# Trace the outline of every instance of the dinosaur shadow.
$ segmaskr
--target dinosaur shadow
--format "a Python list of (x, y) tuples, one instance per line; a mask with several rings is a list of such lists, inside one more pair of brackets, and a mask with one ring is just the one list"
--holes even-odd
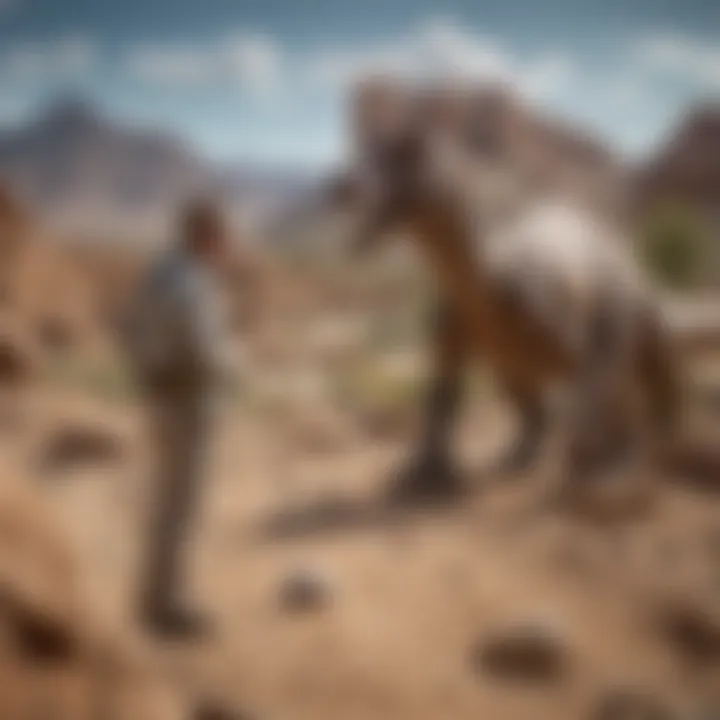
[[(442, 500), (420, 499), (395, 502), (386, 487), (368, 497), (354, 497), (327, 495), (298, 507), (282, 508), (262, 519), (255, 528), (262, 541), (281, 542), (339, 533), (374, 531), (456, 512), (477, 492), (492, 493), (493, 489), (513, 487), (532, 487), (536, 480), (530, 472), (515, 476), (499, 472), (494, 464), (473, 471), (472, 478), (456, 494)], [(720, 494), (720, 454), (713, 446), (699, 445), (677, 454), (673, 461), (673, 474), (661, 473), (662, 482), (652, 484), (644, 489), (642, 485), (606, 502), (590, 493), (580, 492), (576, 495), (568, 495), (553, 483), (537, 486), (534, 492), (523, 492), (522, 499), (509, 515), (508, 520), (519, 528), (562, 518), (605, 527), (633, 523), (654, 513), (664, 481), (684, 487), (697, 493)]]
[(294, 508), (284, 508), (274, 512), (260, 522), (256, 532), (262, 540), (281, 542), (337, 533), (373, 531), (416, 521), (424, 517), (435, 517), (440, 513), (448, 513), (460, 507), (462, 497), (458, 496), (454, 501), (438, 502), (393, 502), (385, 491), (369, 497), (357, 498), (330, 495)]

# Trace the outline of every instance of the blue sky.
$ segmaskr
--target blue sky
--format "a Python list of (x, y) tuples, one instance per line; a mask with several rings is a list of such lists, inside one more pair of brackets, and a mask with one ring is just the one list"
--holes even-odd
[(174, 128), (194, 141), (205, 152), (220, 159), (246, 158), (316, 164), (336, 157), (342, 148), (342, 99), (346, 81), (365, 69), (387, 69), (410, 76), (447, 74), (478, 78), (508, 78), (537, 104), (592, 126), (630, 152), (641, 152), (653, 144), (688, 103), (696, 99), (720, 96), (720, 0), (447, 0), (441, 4), (422, 0), (357, 0), (351, 3), (327, 0), (7, 0), (0, 0), (0, 124), (20, 120), (57, 95), (74, 89), (91, 96), (112, 113), (131, 120)]

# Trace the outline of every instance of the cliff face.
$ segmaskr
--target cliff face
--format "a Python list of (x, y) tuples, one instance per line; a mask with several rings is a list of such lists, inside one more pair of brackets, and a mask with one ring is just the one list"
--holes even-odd
[[(480, 172), (486, 169), (509, 175), (529, 193), (558, 193), (602, 206), (618, 191), (622, 192), (619, 164), (612, 149), (591, 133), (580, 127), (547, 115), (538, 108), (524, 101), (512, 87), (499, 84), (481, 84), (474, 87), (429, 88), (419, 93), (424, 114), (461, 137), (469, 155)], [(371, 138), (378, 132), (383, 133), (383, 123), (392, 124), (404, 97), (416, 95), (413, 89), (369, 81), (358, 88), (354, 101), (354, 115), (358, 138)]]
[(720, 103), (696, 108), (690, 112), (651, 160), (639, 169), (636, 178), (636, 198), (639, 208), (646, 210), (663, 203), (677, 201), (689, 205), (705, 214), (717, 217), (720, 206)]
[(0, 132), (0, 181), (4, 182), (53, 227), (102, 238), (111, 232), (130, 237), (156, 235), (178, 202), (195, 192), (213, 192), (233, 209), (240, 205), (253, 211), (272, 206), (302, 186), (305, 178), (284, 168), (261, 169), (243, 164), (219, 167), (201, 156), (192, 146), (161, 130), (133, 127), (107, 117), (92, 105), (75, 98), (65, 98), (52, 105), (32, 122)]
[(565, 193), (578, 194), (585, 200), (598, 201), (617, 180), (618, 168), (614, 154), (610, 148), (586, 130), (543, 114), (537, 109), (526, 104), (509, 92), (487, 91), (479, 90), (473, 101), (474, 111), (471, 122), (471, 131), (480, 142), (478, 148), (481, 154), (503, 161), (526, 177), (537, 187), (547, 190), (556, 189)]
[(88, 223), (109, 223), (125, 217), (126, 223), (131, 217), (138, 223), (150, 220), (155, 212), (186, 193), (207, 183), (207, 173), (194, 153), (177, 141), (159, 134), (126, 128), (111, 122), (91, 107), (76, 100), (63, 100), (32, 123), (5, 131), (0, 137), (0, 175), (38, 211), (54, 223), (71, 225), (81, 217)]

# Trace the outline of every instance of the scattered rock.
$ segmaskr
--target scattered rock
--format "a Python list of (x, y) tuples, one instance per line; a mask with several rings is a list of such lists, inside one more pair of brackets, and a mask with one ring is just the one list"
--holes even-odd
[(294, 612), (301, 612), (316, 611), (324, 608), (328, 604), (330, 597), (330, 589), (325, 579), (313, 570), (300, 570), (290, 573), (284, 580), (280, 589), (280, 604), (284, 610)]
[(667, 602), (658, 612), (658, 619), (660, 630), (678, 652), (691, 661), (705, 664), (710, 663), (720, 663), (720, 614), (711, 611), (689, 602)]
[(0, 604), (5, 615), (11, 619), (13, 644), (19, 656), (38, 665), (59, 665), (72, 659), (77, 651), (77, 637), (73, 634), (71, 625), (56, 615), (54, 608), (34, 607), (23, 598), (14, 596), (6, 586), (0, 594)]
[(85, 463), (117, 462), (122, 457), (124, 448), (122, 440), (114, 431), (94, 425), (83, 425), (67, 424), (56, 431), (48, 440), (42, 454), (43, 463), (45, 467), (55, 469)]
[(475, 668), (499, 677), (532, 681), (551, 681), (560, 677), (566, 669), (567, 661), (567, 649), (558, 631), (549, 625), (538, 623), (532, 623), (504, 631), (480, 643), (473, 652), (472, 663)]
[(623, 690), (611, 690), (602, 697), (590, 716), (591, 720), (676, 720), (676, 714), (660, 700), (649, 693), (637, 690), (621, 689)]

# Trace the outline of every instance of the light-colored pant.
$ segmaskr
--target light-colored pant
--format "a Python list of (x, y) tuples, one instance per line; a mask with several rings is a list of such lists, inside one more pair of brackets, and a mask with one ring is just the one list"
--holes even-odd
[(208, 393), (192, 393), (185, 396), (163, 397), (153, 399), (151, 406), (151, 416), (154, 450), (155, 472), (152, 503), (144, 571), (141, 581), (141, 599), (147, 610), (161, 609), (176, 601), (184, 583), (184, 555), (186, 546), (191, 538), (201, 499), (200, 492), (207, 466), (209, 445), (213, 427), (213, 404)]

